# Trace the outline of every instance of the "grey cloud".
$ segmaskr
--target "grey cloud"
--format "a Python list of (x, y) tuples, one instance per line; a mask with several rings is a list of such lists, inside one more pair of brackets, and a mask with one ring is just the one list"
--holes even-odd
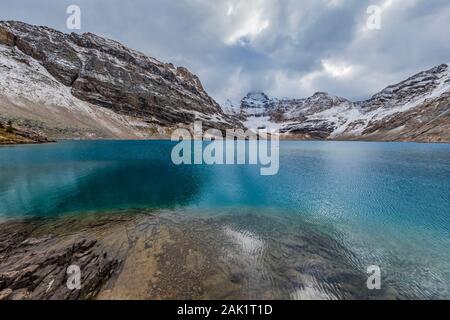
[[(325, 91), (352, 99), (363, 99), (390, 84), (399, 81), (412, 74), (441, 63), (450, 62), (450, 43), (447, 38), (450, 27), (450, 3), (446, 0), (392, 0), (392, 5), (382, 13), (382, 29), (362, 34), (361, 30), (367, 18), (366, 9), (371, 4), (383, 4), (388, 0), (241, 0), (180, 0), (176, 1), (158, 0), (139, 0), (126, 2), (115, 0), (26, 0), (20, 1), (0, 0), (3, 9), (0, 15), (1, 20), (20, 20), (34, 24), (50, 26), (65, 32), (66, 8), (69, 4), (78, 4), (82, 10), (82, 32), (92, 32), (114, 39), (163, 61), (186, 66), (199, 76), (208, 92), (221, 103), (228, 98), (236, 102), (249, 91), (261, 90), (271, 95), (299, 97), (311, 94), (315, 91)], [(351, 66), (351, 73), (341, 77), (327, 73), (324, 67), (324, 60), (339, 67)], [(240, 41), (232, 41), (236, 35), (241, 35)]]

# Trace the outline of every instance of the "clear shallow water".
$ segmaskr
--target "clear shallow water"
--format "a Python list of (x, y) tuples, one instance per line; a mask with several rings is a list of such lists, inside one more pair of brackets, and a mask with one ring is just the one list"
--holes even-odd
[[(173, 143), (160, 141), (101, 141), (95, 142), (63, 142), (55, 144), (7, 147), (0, 148), (0, 218), (32, 216), (53, 216), (61, 214), (135, 208), (154, 208), (183, 209), (184, 214), (219, 214), (233, 212), (238, 218), (240, 211), (265, 212), (269, 207), (272, 214), (287, 217), (293, 221), (300, 218), (312, 222), (355, 254), (348, 257), (355, 267), (364, 271), (368, 265), (380, 265), (385, 283), (393, 285), (405, 295), (429, 298), (450, 297), (450, 145), (437, 145), (389, 143), (327, 142), (280, 142), (280, 170), (277, 176), (259, 176), (259, 166), (174, 166), (170, 159)], [(258, 225), (241, 225), (231, 233), (250, 234), (258, 239)]]

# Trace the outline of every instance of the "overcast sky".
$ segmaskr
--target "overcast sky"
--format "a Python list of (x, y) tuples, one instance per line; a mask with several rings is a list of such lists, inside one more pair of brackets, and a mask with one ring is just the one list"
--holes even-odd
[[(274, 97), (306, 97), (317, 91), (323, 91), (355, 100), (365, 99), (388, 85), (402, 80), (418, 72), (442, 63), (450, 63), (450, 0), (239, 0), (135, 0), (131, 1), (115, 0), (1, 0), (0, 20), (20, 20), (31, 24), (46, 25), (66, 32), (67, 6), (74, 3), (81, 8), (81, 32), (91, 32), (117, 40), (131, 47), (163, 61), (185, 66), (200, 77), (207, 91), (221, 104), (228, 98), (237, 103), (248, 91), (263, 91)], [(377, 5), (381, 10), (381, 30), (367, 28), (367, 8), (371, 5)]]

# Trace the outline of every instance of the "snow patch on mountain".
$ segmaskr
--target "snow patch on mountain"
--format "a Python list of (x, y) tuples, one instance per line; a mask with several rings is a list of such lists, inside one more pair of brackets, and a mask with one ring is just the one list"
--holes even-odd
[[(70, 119), (74, 126), (87, 127), (91, 124), (94, 129), (112, 137), (124, 134), (131, 137), (146, 137), (145, 130), (148, 124), (136, 118), (120, 115), (108, 109), (94, 106), (77, 98), (72, 95), (70, 87), (65, 86), (58, 81), (36, 60), (22, 53), (17, 48), (0, 45), (0, 95), (3, 101), (8, 101), (17, 108), (8, 108), (2, 111), (12, 116), (19, 116), (27, 113), (31, 118), (38, 119), (45, 122), (46, 118)], [(62, 123), (56, 125), (62, 126)]]
[(223, 112), (228, 115), (238, 115), (240, 112), (240, 106), (238, 106), (234, 105), (232, 101), (229, 99), (227, 99), (225, 103), (221, 106)]
[(311, 134), (321, 138), (335, 139), (344, 136), (358, 137), (362, 135), (368, 127), (375, 123), (386, 121), (400, 114), (404, 114), (440, 97), (445, 94), (450, 92), (450, 67), (444, 64), (418, 74), (398, 84), (388, 87), (368, 100), (359, 102), (353, 102), (341, 97), (333, 96), (323, 92), (318, 92), (310, 97), (301, 99), (282, 99), (272, 98), (261, 92), (252, 92), (242, 99), (239, 113), (229, 107), (233, 114), (239, 114), (245, 126), (249, 128), (268, 128), (277, 129), (286, 134)]

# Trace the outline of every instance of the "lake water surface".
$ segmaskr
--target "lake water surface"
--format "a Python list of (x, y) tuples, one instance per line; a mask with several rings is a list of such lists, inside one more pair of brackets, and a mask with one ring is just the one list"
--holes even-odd
[(279, 236), (284, 230), (279, 226), (271, 233), (266, 223), (258, 223), (258, 219), (242, 219), (243, 215), (257, 217), (277, 216), (291, 226), (304, 221), (315, 226), (351, 252), (348, 258), (353, 267), (364, 272), (369, 265), (381, 266), (383, 283), (391, 285), (405, 297), (438, 298), (450, 298), (450, 144), (331, 142), (280, 142), (280, 170), (276, 176), (260, 176), (260, 167), (240, 165), (210, 166), (174, 166), (171, 161), (172, 141), (85, 141), (0, 148), (0, 218), (44, 217), (91, 212), (104, 212), (123, 209), (159, 209), (179, 211), (184, 215), (235, 216), (234, 225), (224, 230), (252, 251), (252, 245), (261, 246), (265, 239)]

